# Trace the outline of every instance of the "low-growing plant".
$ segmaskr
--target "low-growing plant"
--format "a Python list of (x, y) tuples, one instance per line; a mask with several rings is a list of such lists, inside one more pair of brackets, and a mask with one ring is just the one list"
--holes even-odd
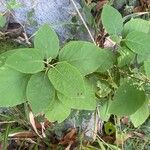
[(92, 43), (83, 41), (71, 41), (62, 48), (60, 48), (58, 36), (48, 24), (41, 27), (35, 36), (34, 43), (34, 48), (24, 48), (8, 51), (0, 55), (1, 64), (0, 71), (0, 107), (11, 107), (28, 101), (34, 113), (43, 112), (50, 121), (56, 121), (61, 122), (68, 117), (72, 109), (83, 110), (98, 110), (102, 120), (107, 121), (111, 114), (119, 116), (129, 116), (135, 127), (139, 126), (146, 120), (149, 115), (149, 107), (148, 109), (150, 86), (150, 59), (150, 24), (148, 21), (140, 19), (132, 19), (124, 24), (124, 20), (119, 12), (109, 5), (105, 5), (102, 12), (102, 23), (106, 31), (112, 40), (117, 43), (115, 52), (105, 49), (100, 48)]
[(77, 109), (94, 110), (96, 107), (96, 102), (94, 92), (92, 85), (85, 76), (95, 71), (99, 68), (100, 64), (103, 65), (104, 61), (104, 56), (106, 60), (111, 57), (111, 52), (103, 50), (91, 43), (82, 41), (74, 41), (69, 43), (59, 51), (59, 42), (58, 38), (56, 34), (48, 25), (44, 25), (38, 32), (35, 37), (34, 44), (34, 48), (25, 48), (8, 51), (2, 54), (1, 57), (2, 66), (0, 70), (1, 89), (0, 104), (3, 107), (8, 107), (17, 105), (27, 101), (31, 104), (32, 110), (36, 113), (40, 112), (44, 112), (47, 118), (48, 118), (52, 121), (56, 121), (60, 122), (67, 118), (70, 113), (71, 109)]

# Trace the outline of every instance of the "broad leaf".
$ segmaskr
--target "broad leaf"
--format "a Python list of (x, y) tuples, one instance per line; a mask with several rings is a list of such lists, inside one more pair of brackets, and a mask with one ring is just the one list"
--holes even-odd
[(101, 54), (99, 62), (100, 60), (99, 65), (99, 67), (96, 72), (101, 72), (101, 73), (105, 72), (113, 67), (115, 60), (114, 54), (109, 50), (105, 49), (101, 51)]
[(130, 33), (130, 32), (135, 31), (146, 33), (148, 33), (146, 34), (150, 33), (150, 25), (148, 21), (141, 19), (131, 19), (131, 20), (127, 22), (124, 26), (123, 32), (124, 36), (125, 36)]
[(142, 55), (137, 55), (137, 63), (139, 64), (143, 64), (145, 60), (146, 60), (146, 61), (150, 59), (150, 52), (148, 56), (148, 54), (146, 55), (142, 54), (144, 55), (140, 54)]
[(150, 60), (146, 61), (144, 61), (144, 67), (147, 77), (150, 78)]
[(110, 52), (109, 52), (100, 48), (89, 42), (79, 41), (75, 41), (68, 43), (60, 52), (59, 57), (60, 61), (66, 61), (72, 65), (78, 68), (83, 75), (86, 75), (91, 73), (95, 71), (101, 66), (105, 67), (104, 68), (108, 66), (108, 64), (110, 65), (114, 64), (113, 63), (112, 53), (111, 55)]
[(83, 6), (82, 10), (86, 19), (86, 21), (90, 27), (91, 26), (94, 24), (94, 18), (91, 12), (93, 7), (89, 5), (86, 4), (88, 3), (84, 3)]
[(114, 96), (113, 102), (111, 104), (109, 108), (109, 113), (121, 116), (130, 115), (134, 113), (142, 106), (146, 99), (146, 97), (144, 91), (141, 90), (137, 88), (134, 84), (134, 82), (130, 81), (124, 81), (117, 90)]
[(26, 87), (29, 77), (29, 75), (23, 74), (17, 71), (12, 69), (5, 66), (1, 66), (3, 67), (0, 67), (0, 107), (9, 107), (14, 106), (21, 103), (25, 102), (26, 97), (25, 94)]
[(37, 112), (43, 112), (51, 103), (54, 98), (55, 94), (55, 92), (54, 88), (50, 82), (48, 78), (47, 74), (43, 73), (45, 72), (42, 72), (32, 75), (28, 83), (26, 92), (27, 98), (27, 99), (31, 105), (32, 110), (36, 113)]
[(1, 14), (0, 15), (0, 28), (4, 27), (6, 23), (6, 17)]
[[(15, 50), (10, 50), (5, 52), (0, 55), (0, 67), (4, 65), (6, 61), (9, 56), (17, 51), (17, 49), (13, 49)], [(19, 49), (18, 48), (18, 50), (19, 50)]]
[(105, 5), (103, 8), (102, 15), (102, 22), (107, 32), (111, 35), (119, 35), (117, 36), (121, 35), (121, 33), (123, 29), (123, 20), (121, 14), (114, 8), (109, 5)]
[(145, 56), (150, 55), (150, 35), (140, 32), (132, 31), (134, 32), (129, 33), (126, 38), (125, 41), (126, 44), (129, 49), (130, 49), (137, 54)]
[(34, 40), (34, 47), (38, 49), (42, 56), (42, 57), (47, 59), (50, 58), (56, 58), (57, 54), (58, 56), (59, 46), (59, 40), (57, 35), (53, 29), (47, 24), (46, 24), (42, 26), (37, 33)]
[(55, 67), (50, 69), (48, 73), (48, 76), (51, 82), (55, 88), (57, 90), (62, 93), (66, 96), (70, 97), (71, 98), (76, 98), (81, 96), (84, 95), (85, 91), (84, 81), (82, 76), (78, 70), (73, 66), (65, 62), (60, 62), (62, 63), (58, 63)]
[(133, 114), (130, 116), (130, 118), (134, 126), (137, 127), (143, 124), (149, 116), (150, 115), (148, 103), (148, 100), (146, 100), (144, 104)]
[(91, 85), (91, 84), (86, 81), (84, 82), (86, 83), (85, 86), (86, 84), (85, 89), (86, 89), (85, 94), (78, 98), (79, 97), (75, 98), (71, 98), (64, 95), (60, 93), (58, 93), (58, 97), (61, 102), (65, 105), (70, 108), (81, 110), (95, 110), (96, 106), (96, 99), (94, 91)]
[(58, 123), (62, 122), (70, 115), (71, 109), (65, 106), (62, 102), (57, 99), (59, 98), (56, 98), (53, 102), (52, 106), (51, 104), (49, 109), (45, 114), (46, 118), (50, 120), (51, 122), (58, 121)]
[(23, 73), (36, 73), (42, 71), (44, 69), (44, 65), (43, 60), (39, 53), (36, 49), (26, 48), (25, 49), (21, 49), (17, 51), (7, 58), (9, 59), (6, 60), (6, 64), (10, 67), (14, 69)]
[(108, 122), (104, 124), (104, 130), (107, 135), (113, 135), (111, 134), (115, 133), (116, 130), (115, 125), (114, 125), (110, 122)]
[(109, 107), (111, 103), (112, 102), (108, 100), (104, 100), (104, 102), (98, 107), (99, 111), (99, 116), (102, 120), (107, 122), (109, 119), (111, 114), (109, 112), (108, 114)]

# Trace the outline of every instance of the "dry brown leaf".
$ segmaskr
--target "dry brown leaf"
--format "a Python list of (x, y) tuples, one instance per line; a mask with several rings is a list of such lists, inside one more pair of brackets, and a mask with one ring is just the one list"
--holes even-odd
[(3, 150), (2, 145), (0, 142), (0, 150)]
[(140, 2), (143, 8), (144, 7), (146, 6), (147, 8), (150, 4), (150, 0), (140, 0)]
[(145, 135), (141, 133), (134, 131), (136, 132), (133, 132), (135, 135), (143, 139), (144, 139)]
[(75, 141), (76, 139), (77, 130), (74, 128), (72, 129), (70, 129), (72, 130), (63, 137), (63, 139), (58, 143), (64, 145), (69, 144)]
[(107, 2), (107, 0), (99, 0), (101, 1), (97, 2), (96, 6), (96, 10), (99, 11), (103, 8), (104, 4), (108, 3)]
[(133, 11), (134, 13), (141, 12), (143, 11), (143, 7), (142, 6), (138, 6), (134, 8)]
[(35, 121), (34, 116), (31, 110), (29, 113), (29, 119), (33, 129), (37, 135), (41, 138), (43, 137), (38, 133), (38, 130), (37, 130)]
[(110, 144), (113, 144), (115, 140), (115, 136), (104, 135), (103, 137), (102, 135), (102, 139), (106, 142)]
[(97, 137), (98, 128), (99, 120), (98, 122), (98, 117), (97, 113), (95, 113), (94, 118), (94, 127), (93, 138), (92, 136), (93, 140), (94, 141), (95, 141)]
[(45, 139), (46, 137), (45, 131), (46, 129), (43, 121), (42, 123), (40, 123), (42, 128), (41, 129), (42, 131), (42, 135)]
[(30, 131), (25, 131), (21, 132), (18, 132), (11, 134), (8, 135), (8, 137), (15, 138), (33, 138), (37, 136), (36, 134)]
[(73, 143), (72, 142), (64, 149), (66, 150), (70, 150), (71, 146)]
[(121, 123), (125, 125), (129, 125), (129, 118), (128, 117), (124, 117), (121, 119)]
[[(42, 128), (44, 127), (45, 129), (51, 126), (53, 126), (53, 124), (49, 121), (47, 119), (44, 120), (44, 122), (41, 123), (41, 122), (39, 123), (35, 121), (35, 125), (36, 125), (36, 127), (38, 130), (42, 130)], [(43, 125), (43, 124), (45, 124)], [(42, 127), (42, 126), (44, 126)], [(42, 124), (42, 125), (41, 125)]]

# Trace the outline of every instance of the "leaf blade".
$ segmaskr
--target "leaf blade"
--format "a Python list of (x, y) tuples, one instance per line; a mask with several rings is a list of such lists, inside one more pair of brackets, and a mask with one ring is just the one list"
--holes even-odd
[(140, 32), (134, 31), (130, 33), (129, 33), (126, 38), (125, 41), (125, 43), (129, 49), (130, 49), (137, 54), (145, 56), (149, 55), (150, 49), (150, 41), (149, 43), (150, 39), (150, 35)]
[[(84, 76), (88, 74), (92, 73), (97, 70), (100, 66), (103, 66), (108, 68), (107, 66), (109, 65), (110, 67), (113, 63), (113, 58), (109, 53), (109, 52), (98, 47), (93, 44), (93, 43), (81, 41), (75, 41), (68, 43), (60, 52), (59, 56), (59, 60), (62, 61), (66, 61), (72, 65), (78, 68), (79, 70)], [(107, 59), (108, 61), (106, 62), (105, 60)]]
[(42, 57), (44, 58), (42, 59), (55, 58), (57, 56), (59, 49), (59, 40), (57, 35), (53, 29), (47, 24), (46, 24), (42, 26), (37, 33), (34, 40), (34, 47), (40, 52)]
[(83, 77), (82, 76), (78, 70), (73, 66), (65, 62), (60, 62), (62, 63), (58, 63), (55, 67), (50, 69), (48, 73), (48, 76), (51, 82), (55, 88), (57, 90), (67, 96), (72, 97), (78, 97), (82, 96), (83, 93), (84, 95), (85, 90)]
[(6, 22), (6, 17), (1, 14), (0, 15), (0, 28), (3, 28), (5, 26)]
[(58, 123), (60, 123), (64, 121), (69, 115), (71, 111), (70, 108), (67, 107), (60, 102), (58, 98), (56, 98), (51, 106), (51, 110), (50, 108), (45, 114), (46, 118), (48, 118), (50, 121), (55, 122), (53, 121), (58, 121)]
[(125, 24), (124, 27), (123, 32), (124, 36), (125, 36), (131, 32), (134, 31), (142, 32), (148, 34), (150, 31), (150, 25), (148, 21), (138, 18), (136, 19), (132, 19)]
[(130, 116), (131, 121), (135, 127), (137, 127), (143, 124), (149, 116), (150, 114), (148, 104), (148, 100), (146, 100), (144, 104), (133, 114)]
[(20, 49), (14, 53), (9, 56), (6, 61), (6, 64), (10, 67), (14, 69), (23, 73), (36, 73), (42, 71), (44, 69), (44, 65), (42, 57), (40, 55), (36, 49), (28, 48), (24, 48), (26, 49)]
[(63, 95), (63, 93), (59, 93), (57, 94), (60, 101), (69, 108), (80, 110), (95, 110), (96, 108), (96, 99), (94, 91), (90, 83), (86, 80), (85, 83), (85, 94), (83, 95), (81, 96), (83, 97), (71, 98)]
[(17, 71), (12, 69), (5, 66), (4, 66), (0, 68), (0, 100), (0, 106), (3, 107), (11, 107), (22, 103), (25, 102), (26, 96), (25, 97), (25, 92), (27, 84), (28, 78), (29, 80), (29, 75), (23, 74)]
[(55, 91), (53, 87), (48, 78), (47, 74), (43, 73), (45, 72), (42, 72), (32, 75), (28, 83), (26, 91), (27, 99), (30, 104), (31, 104), (31, 109), (32, 107), (33, 112), (37, 113), (38, 112), (43, 112), (51, 103), (54, 98), (55, 94)]
[(123, 20), (121, 14), (114, 8), (106, 4), (103, 8), (102, 15), (102, 22), (107, 32), (111, 35), (119, 35), (117, 36), (121, 35), (121, 33), (123, 29)]
[(144, 91), (140, 90), (135, 86), (134, 87), (134, 82), (130, 81), (124, 81), (120, 87), (118, 89), (115, 94), (114, 99), (109, 108), (109, 113), (114, 114), (120, 116), (124, 116), (128, 115), (127, 116), (132, 114), (136, 112), (141, 106), (145, 102), (146, 98)]

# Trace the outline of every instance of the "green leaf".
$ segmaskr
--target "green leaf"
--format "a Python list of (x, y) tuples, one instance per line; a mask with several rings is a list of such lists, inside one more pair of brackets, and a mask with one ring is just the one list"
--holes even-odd
[(62, 122), (70, 115), (71, 109), (67, 107), (63, 104), (61, 104), (63, 103), (59, 101), (57, 97), (53, 102), (53, 103), (50, 107), (50, 108), (45, 114), (46, 118), (50, 120), (51, 122), (58, 121), (58, 123), (61, 123)]
[(143, 104), (145, 102), (146, 98), (144, 91), (141, 90), (137, 88), (134, 84), (134, 82), (130, 81), (124, 81), (117, 90), (114, 96), (114, 98), (109, 108), (109, 113), (121, 116), (131, 115), (137, 111)]
[(141, 54), (142, 55), (138, 54), (137, 57), (137, 63), (139, 64), (143, 64), (145, 60), (149, 60), (150, 56), (150, 53), (149, 55), (145, 55)]
[(110, 122), (108, 122), (104, 124), (104, 129), (106, 134), (109, 135), (113, 135), (111, 134), (115, 133), (116, 129), (114, 125)]
[(86, 23), (87, 22), (89, 26), (92, 26), (94, 22), (94, 18), (91, 12), (92, 8), (88, 5), (85, 3), (83, 8), (82, 9), (83, 12), (86, 19)]
[(119, 49), (120, 55), (118, 58), (118, 65), (119, 67), (123, 67), (127, 65), (128, 67), (134, 59), (135, 58), (135, 54), (130, 50), (126, 47), (122, 47)]
[(137, 127), (143, 124), (149, 116), (150, 115), (149, 111), (148, 100), (146, 100), (144, 104), (133, 114), (130, 116), (130, 118), (134, 126)]
[(36, 113), (39, 112), (43, 112), (51, 103), (54, 98), (55, 94), (55, 90), (51, 83), (50, 82), (48, 78), (47, 74), (43, 73), (45, 72), (42, 72), (32, 75), (28, 83), (26, 93), (28, 102), (32, 105), (31, 106), (32, 110)]
[(117, 35), (112, 35), (109, 37), (113, 40), (111, 41), (117, 42), (115, 43), (119, 45), (122, 39), (122, 37)]
[(100, 61), (99, 59), (100, 63), (99, 61), (99, 67), (96, 72), (104, 73), (105, 72), (113, 67), (115, 60), (114, 53), (113, 55), (112, 51), (105, 49), (104, 48), (101, 52), (101, 56), (99, 57)]
[(25, 94), (26, 87), (29, 77), (29, 75), (23, 74), (17, 71), (12, 69), (5, 66), (1, 67), (0, 68), (0, 107), (9, 107), (14, 106), (21, 103), (25, 102), (26, 97)]
[(6, 17), (1, 14), (0, 15), (0, 28), (3, 28), (5, 26), (6, 22)]
[(123, 32), (124, 36), (125, 36), (130, 33), (130, 32), (135, 31), (146, 33), (148, 34), (150, 31), (150, 25), (148, 21), (141, 19), (137, 18), (139, 19), (132, 19), (125, 24), (124, 27)]
[(150, 78), (150, 60), (146, 60), (148, 61), (144, 61), (144, 67), (147, 77)]
[(150, 55), (150, 35), (140, 32), (134, 31), (130, 33), (129, 33), (126, 38), (125, 41), (126, 44), (129, 49), (130, 49), (137, 54), (146, 56), (149, 55)]
[(71, 98), (64, 95), (60, 93), (58, 93), (58, 97), (61, 102), (68, 107), (73, 109), (84, 110), (95, 110), (96, 106), (96, 99), (94, 91), (90, 83), (87, 82), (89, 81), (85, 81), (85, 90), (86, 88), (85, 94), (80, 97), (75, 98)]
[(73, 66), (65, 62), (60, 62), (62, 63), (58, 63), (55, 67), (50, 69), (48, 73), (48, 76), (51, 82), (55, 88), (57, 90), (62, 93), (66, 96), (70, 97), (71, 98), (76, 98), (81, 96), (81, 98), (83, 94), (84, 96), (85, 91), (85, 87), (83, 78), (79, 71)]
[(6, 64), (10, 67), (14, 69), (23, 73), (36, 73), (42, 71), (44, 69), (44, 65), (42, 57), (40, 55), (36, 49), (26, 48), (25, 49), (21, 49), (17, 51), (7, 58), (9, 59), (6, 60)]
[(106, 100), (98, 107), (99, 109), (99, 117), (104, 121), (108, 121), (109, 119), (111, 114), (109, 112), (108, 114), (109, 107), (111, 103), (111, 101), (107, 100)]
[(75, 41), (68, 43), (60, 52), (59, 57), (60, 61), (66, 61), (72, 65), (78, 68), (83, 75), (86, 75), (91, 73), (95, 71), (100, 67), (103, 66), (104, 68), (113, 64), (113, 62), (112, 53), (109, 52), (100, 48), (89, 42), (79, 41)]
[(57, 35), (53, 29), (47, 24), (46, 24), (42, 26), (37, 33), (34, 40), (34, 47), (38, 49), (42, 56), (42, 57), (47, 59), (50, 58), (56, 58), (58, 54), (59, 48), (59, 40)]
[(13, 49), (15, 50), (10, 50), (5, 52), (0, 55), (0, 67), (4, 65), (6, 61), (9, 56), (17, 51), (17, 49)]
[(121, 33), (123, 29), (123, 20), (121, 14), (114, 8), (108, 5), (106, 5), (103, 7), (102, 16), (102, 23), (104, 26), (106, 30), (109, 34), (110, 35), (119, 35), (117, 36), (121, 35)]

